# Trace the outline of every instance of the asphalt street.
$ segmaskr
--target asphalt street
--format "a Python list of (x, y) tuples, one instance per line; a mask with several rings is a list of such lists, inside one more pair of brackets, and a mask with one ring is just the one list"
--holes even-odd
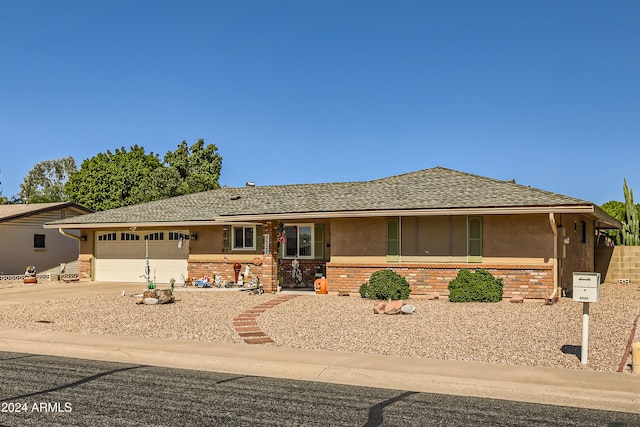
[(640, 414), (524, 403), (501, 400), (323, 383), (138, 365), (7, 352), (0, 352), (0, 424), (4, 426), (251, 426), (456, 426), (464, 425), (549, 426), (636, 426), (640, 424)]

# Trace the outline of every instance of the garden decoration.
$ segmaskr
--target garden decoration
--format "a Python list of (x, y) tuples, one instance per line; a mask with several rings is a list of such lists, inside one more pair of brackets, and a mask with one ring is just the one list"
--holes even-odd
[(28, 266), (26, 269), (23, 282), (26, 283), (37, 283), (36, 272), (36, 267), (34, 266)]
[(295, 258), (292, 262), (292, 270), (291, 274), (297, 284), (301, 283), (303, 278), (301, 269), (299, 267), (299, 261)]

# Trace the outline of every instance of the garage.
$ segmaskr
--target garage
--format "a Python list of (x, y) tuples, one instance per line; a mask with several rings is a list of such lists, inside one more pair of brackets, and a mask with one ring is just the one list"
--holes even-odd
[(115, 282), (136, 282), (145, 283), (146, 255), (148, 250), (149, 267), (151, 280), (157, 283), (169, 283), (172, 278), (179, 282), (181, 275), (187, 276), (187, 268), (189, 252), (189, 235), (187, 230), (146, 230), (141, 232), (119, 231), (106, 231), (96, 232), (95, 239), (96, 244), (94, 269), (96, 281)]

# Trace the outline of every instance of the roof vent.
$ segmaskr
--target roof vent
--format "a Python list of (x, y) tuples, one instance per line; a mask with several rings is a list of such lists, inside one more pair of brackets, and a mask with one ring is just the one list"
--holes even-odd
[(245, 185), (247, 186), (245, 187), (255, 187), (255, 182), (247, 181)]
[(230, 197), (230, 200), (238, 200), (242, 197), (238, 195), (236, 196), (234, 196)]

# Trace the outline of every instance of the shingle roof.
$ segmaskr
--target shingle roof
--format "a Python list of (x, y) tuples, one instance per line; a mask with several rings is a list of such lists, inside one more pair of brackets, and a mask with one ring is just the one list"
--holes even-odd
[(226, 217), (296, 214), (351, 212), (364, 212), (396, 210), (475, 208), (569, 206), (594, 206), (591, 202), (505, 181), (493, 179), (440, 167), (435, 167), (414, 172), (371, 181), (230, 188), (223, 188), (94, 213), (57, 221), (51, 224), (87, 224), (209, 221)]
[(18, 204), (12, 204), (0, 205), (0, 222), (4, 222), (12, 220), (16, 218), (30, 216), (38, 214), (42, 212), (57, 210), (65, 208), (71, 208), (83, 213), (92, 212), (91, 210), (71, 202), (52, 202), (48, 203)]

